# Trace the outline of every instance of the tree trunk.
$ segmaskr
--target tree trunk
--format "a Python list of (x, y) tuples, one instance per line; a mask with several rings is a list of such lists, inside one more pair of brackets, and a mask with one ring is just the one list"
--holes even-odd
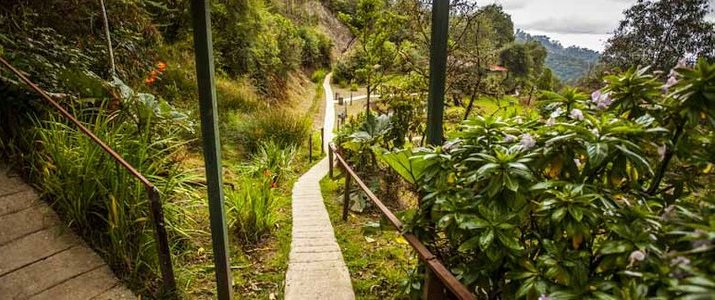
[(683, 120), (678, 125), (672, 139), (672, 147), (666, 150), (664, 158), (656, 175), (653, 182), (646, 193), (653, 196), (656, 192), (664, 176), (668, 166), (673, 157), (675, 153), (675, 150), (684, 130), (685, 120)]
[(112, 77), (116, 76), (115, 64), (114, 60), (113, 49), (110, 34), (108, 19), (105, 7), (104, 2), (103, 0), (100, 0), (100, 4), (101, 6), (104, 24), (105, 34), (106, 37), (109, 56), (110, 68), (110, 74)]

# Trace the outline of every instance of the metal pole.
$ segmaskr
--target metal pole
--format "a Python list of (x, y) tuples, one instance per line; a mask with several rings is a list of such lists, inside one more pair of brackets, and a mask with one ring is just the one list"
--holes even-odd
[(199, 96), (199, 102), (204, 156), (207, 182), (210, 222), (217, 289), (217, 298), (221, 300), (228, 300), (232, 298), (232, 290), (230, 269), (227, 231), (225, 218), (221, 160), (217, 115), (217, 108), (214, 75), (214, 59), (212, 49), (212, 42), (209, 0), (192, 0), (191, 5), (193, 23), (195, 55)]
[(168, 241), (168, 237), (165, 226), (165, 220), (159, 192), (157, 188), (153, 186), (146, 188), (149, 197), (151, 214), (154, 222), (158, 256), (159, 260), (160, 268), (162, 274), (163, 288), (166, 297), (174, 299), (177, 297), (176, 283), (172, 264), (170, 248)]
[(444, 100), (446, 71), (447, 55), (447, 44), (449, 13), (449, 0), (433, 0), (432, 13), (432, 23), (430, 57), (430, 85), (428, 101), (427, 124), (427, 143), (433, 145), (439, 145), (442, 143)]

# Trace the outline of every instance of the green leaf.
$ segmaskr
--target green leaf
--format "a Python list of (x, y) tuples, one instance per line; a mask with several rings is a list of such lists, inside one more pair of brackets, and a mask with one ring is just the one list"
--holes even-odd
[(476, 248), (479, 244), (480, 240), (480, 236), (474, 236), (463, 243), (459, 246), (458, 251), (461, 252), (466, 252)]
[(482, 250), (486, 250), (490, 245), (494, 238), (494, 231), (492, 230), (487, 230), (487, 231), (480, 235), (479, 238), (479, 243), (480, 247)]
[(603, 160), (607, 157), (608, 151), (608, 144), (600, 142), (598, 143), (587, 144), (587, 152), (589, 160), (593, 167), (600, 165)]
[(381, 160), (387, 164), (408, 182), (415, 184), (425, 174), (424, 170), (437, 162), (434, 160), (427, 160), (422, 156), (412, 156), (413, 152), (409, 149), (393, 152), (387, 152), (378, 147), (373, 147), (373, 152), (376, 154), (377, 158)]

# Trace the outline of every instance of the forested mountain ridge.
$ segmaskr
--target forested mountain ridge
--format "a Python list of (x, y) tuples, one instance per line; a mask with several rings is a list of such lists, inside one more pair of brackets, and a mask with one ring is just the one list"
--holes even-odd
[(547, 51), (546, 64), (555, 74), (558, 78), (565, 82), (574, 82), (582, 76), (587, 73), (588, 69), (594, 65), (601, 56), (598, 52), (585, 48), (574, 46), (564, 47), (557, 41), (543, 35), (532, 35), (521, 30), (517, 29), (515, 36), (516, 40), (525, 41), (537, 41), (543, 45)]

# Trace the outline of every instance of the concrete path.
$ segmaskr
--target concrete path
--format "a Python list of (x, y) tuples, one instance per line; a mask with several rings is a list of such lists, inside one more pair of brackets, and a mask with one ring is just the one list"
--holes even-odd
[(57, 216), (49, 206), (40, 200), (36, 192), (5, 166), (0, 163), (0, 299), (51, 299), (55, 300), (68, 299), (136, 299), (132, 292), (122, 285), (102, 259), (60, 222)]
[[(328, 172), (328, 161), (326, 157), (318, 163), (301, 177), (294, 185), (292, 196), (292, 217), (293, 223), (291, 248), (285, 286), (285, 299), (292, 300), (333, 299), (334, 300), (355, 298), (351, 283), (351, 278), (334, 235), (334, 231), (324, 204), (320, 189), (319, 182)], [(323, 86), (325, 91), (326, 103), (324, 126), (325, 130), (325, 141), (331, 141), (333, 136), (332, 129), (335, 122), (335, 115), (332, 90), (330, 86), (330, 80), (331, 74), (327, 74)]]

